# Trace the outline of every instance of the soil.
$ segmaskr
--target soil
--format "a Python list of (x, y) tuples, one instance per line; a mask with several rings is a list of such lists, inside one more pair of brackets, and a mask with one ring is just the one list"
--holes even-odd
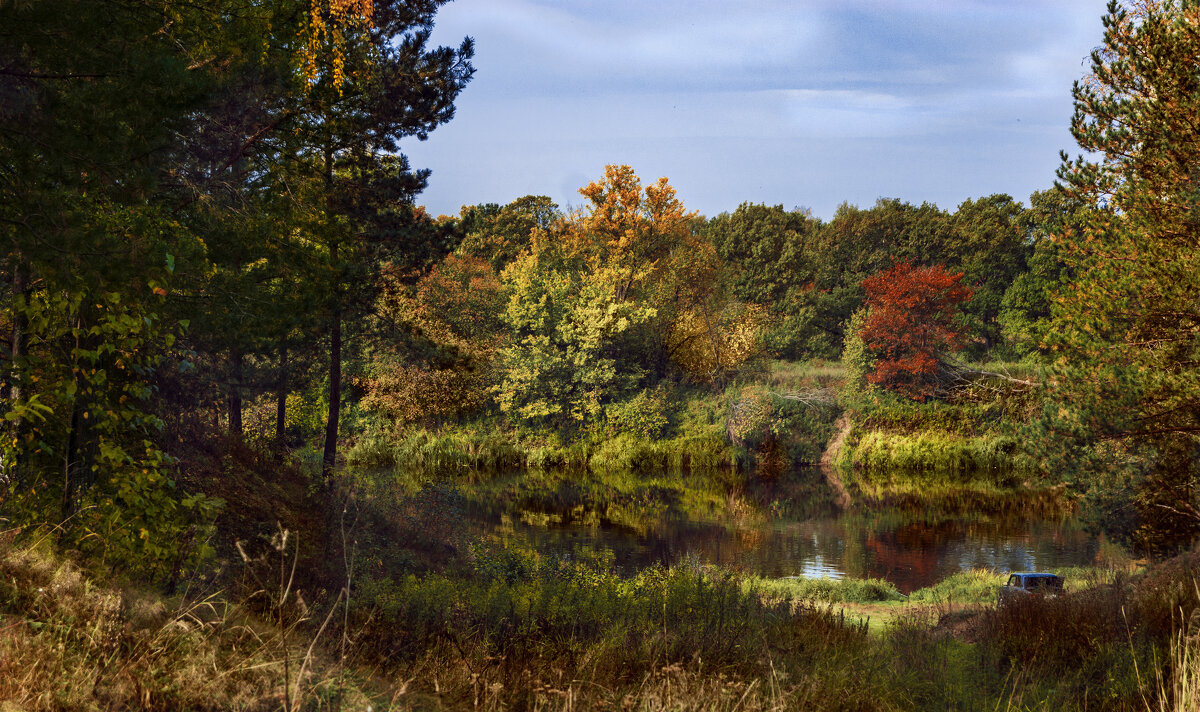
[(833, 465), (840, 450), (851, 428), (850, 414), (844, 412), (835, 423), (835, 435), (830, 441), (820, 459), (820, 467), (823, 474), (836, 494), (836, 500), (839, 507), (844, 510), (850, 507), (852, 501), (848, 491)]

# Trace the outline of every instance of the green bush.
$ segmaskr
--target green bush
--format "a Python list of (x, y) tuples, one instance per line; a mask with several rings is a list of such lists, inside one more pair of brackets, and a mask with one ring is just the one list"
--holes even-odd
[(606, 406), (606, 412), (609, 434), (630, 434), (653, 440), (660, 439), (664, 434), (669, 422), (667, 414), (668, 404), (668, 392), (662, 387), (640, 391), (632, 397)]

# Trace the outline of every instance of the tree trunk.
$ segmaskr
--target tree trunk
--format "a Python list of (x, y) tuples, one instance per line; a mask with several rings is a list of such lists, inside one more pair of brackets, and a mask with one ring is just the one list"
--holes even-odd
[[(80, 404), (83, 394), (79, 387), (79, 378), (77, 374), (73, 378), (75, 387), (74, 394), (71, 399), (70, 416), (68, 420), (65, 446), (63, 452), (62, 479), (62, 489), (60, 505), (60, 519), (63, 523), (72, 515), (74, 502), (73, 491), (78, 486), (75, 476), (78, 470), (80, 431), (82, 416)], [(82, 314), (77, 315), (73, 354), (71, 360), (74, 372), (78, 374), (78, 361), (81, 348), (81, 335), (83, 331), (83, 323)]]
[(23, 298), (27, 298), (27, 285), (28, 277), (25, 265), (18, 257), (15, 261), (12, 280), (12, 328), (10, 345), (11, 363), (6, 396), (10, 404), (22, 398), (21, 380), (22, 376), (19, 361), (24, 358), (27, 342), (27, 316), (25, 310), (17, 307), (17, 302)]
[(337, 453), (337, 439), (339, 423), (341, 390), (341, 358), (342, 336), (340, 308), (335, 307), (332, 318), (331, 333), (329, 379), (329, 408), (324, 447), (322, 473), (328, 485), (331, 480)]
[(243, 435), (242, 408), (242, 394), (241, 390), (243, 375), (243, 355), (240, 349), (235, 348), (231, 354), (231, 371), (228, 398), (228, 423), (230, 432), (240, 437)]
[[(333, 287), (330, 338), (329, 391), (329, 406), (322, 462), (322, 474), (327, 487), (332, 486), (332, 477), (337, 455), (337, 440), (339, 425), (341, 390), (341, 349), (342, 345), (341, 302), (341, 281), (339, 273), (339, 244), (335, 236), (329, 244), (330, 263), (336, 276)], [(326, 200), (331, 215), (333, 213), (333, 152), (327, 145), (324, 156)]]
[(277, 383), (276, 425), (275, 430), (275, 449), (282, 451), (285, 445), (286, 415), (286, 402), (288, 391), (288, 352), (286, 339), (280, 343), (279, 352), (279, 371)]
[[(28, 276), (24, 263), (17, 254), (13, 268), (11, 309), (12, 321), (10, 347), (11, 362), (4, 394), (10, 407), (22, 398), (23, 394), (21, 385), (23, 378), (21, 362), (26, 354), (28, 324), (26, 310), (17, 306), (19, 300), (28, 298), (27, 288)], [(19, 418), (10, 422), (6, 428), (13, 442), (19, 442), (21, 437), (22, 424)], [(0, 474), (12, 477), (17, 470), (19, 462), (7, 461), (0, 463)], [(12, 454), (16, 459), (18, 449), (13, 449)]]
[(77, 477), (79, 456), (79, 430), (81, 426), (81, 411), (78, 392), (72, 404), (63, 459), (62, 482), (62, 490), (60, 508), (60, 519), (65, 522), (74, 512), (74, 490), (78, 488)]

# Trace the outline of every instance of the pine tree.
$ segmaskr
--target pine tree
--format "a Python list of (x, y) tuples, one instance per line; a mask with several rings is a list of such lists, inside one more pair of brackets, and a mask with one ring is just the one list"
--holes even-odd
[(1109, 2), (1103, 45), (1091, 54), (1092, 74), (1074, 86), (1073, 136), (1090, 156), (1064, 161), (1058, 176), (1069, 197), (1098, 210), (1085, 228), (1059, 236), (1068, 270), (1076, 276), (1054, 298), (1050, 346), (1056, 357), (1044, 415), (1037, 424), (1038, 439), (1049, 444), (1043, 453), (1047, 465), (1090, 485), (1104, 519), (1146, 552), (1164, 554), (1191, 541), (1200, 525), (1196, 496), (1200, 463), (1200, 203), (1200, 23), (1200, 5), (1191, 0), (1142, 0), (1131, 7)]

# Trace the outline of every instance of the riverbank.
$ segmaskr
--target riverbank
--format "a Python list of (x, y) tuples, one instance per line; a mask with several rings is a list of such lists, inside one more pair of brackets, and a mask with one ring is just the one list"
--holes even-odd
[(777, 360), (718, 391), (706, 386), (664, 385), (600, 421), (583, 428), (518, 428), (491, 413), (431, 426), (410, 426), (394, 430), (378, 421), (358, 437), (347, 453), (347, 466), (368, 481), (381, 478), (411, 491), (430, 481), (480, 482), (521, 470), (601, 474), (616, 473), (720, 476), (721, 472), (769, 478), (798, 466), (818, 464), (835, 430), (834, 422), (841, 412), (834, 396), (842, 369), (837, 365), (781, 362)]
[(492, 416), (393, 431), (371, 428), (357, 438), (346, 459), (350, 470), (365, 474), (364, 482), (380, 478), (411, 491), (430, 481), (479, 482), (520, 470), (682, 475), (731, 473), (768, 479), (794, 467), (822, 465), (843, 509), (851, 504), (856, 490), (870, 497), (881, 491), (917, 488), (1016, 490), (1041, 478), (1012, 433), (1031, 406), (1025, 391), (1008, 391), (989, 385), (975, 390), (965, 389), (946, 401), (912, 402), (873, 388), (852, 393), (845, 388), (846, 371), (840, 364), (775, 362), (720, 391), (696, 387), (661, 387), (630, 411), (580, 430), (517, 429)]
[[(874, 497), (921, 491), (930, 493), (954, 491), (1035, 491), (1054, 485), (1040, 472), (1017, 435), (1019, 427), (1031, 417), (1038, 406), (1028, 380), (982, 375), (977, 380), (966, 382), (942, 396), (921, 401), (907, 399), (859, 380), (855, 386), (843, 380), (840, 398), (849, 424), (839, 446), (829, 457), (845, 484)], [(983, 374), (1014, 371), (1025, 375), (1016, 364), (982, 364), (974, 371)]]
[[(967, 613), (936, 589), (919, 602), (833, 605), (824, 597), (743, 578), (724, 570), (686, 566), (650, 569), (631, 577), (614, 576), (603, 559), (566, 561), (542, 558), (534, 551), (481, 543), (476, 552), (447, 571), (384, 581), (355, 580), (355, 601), (334, 600), (302, 608), (298, 599), (260, 591), (238, 600), (225, 593), (165, 599), (143, 591), (111, 589), (39, 546), (11, 545), (0, 562), (0, 708), (27, 710), (136, 708), (149, 711), (175, 709), (484, 709), (951, 710), (1035, 709), (1186, 710), (1199, 670), (1194, 642), (1172, 634), (1200, 605), (1198, 553), (1132, 574), (1107, 574), (1059, 598), (997, 609), (982, 603)], [(857, 615), (883, 606), (896, 608), (885, 623)], [(843, 582), (840, 590), (879, 591), (877, 584)], [(1146, 676), (1163, 658), (1176, 661), (1159, 678)]]

